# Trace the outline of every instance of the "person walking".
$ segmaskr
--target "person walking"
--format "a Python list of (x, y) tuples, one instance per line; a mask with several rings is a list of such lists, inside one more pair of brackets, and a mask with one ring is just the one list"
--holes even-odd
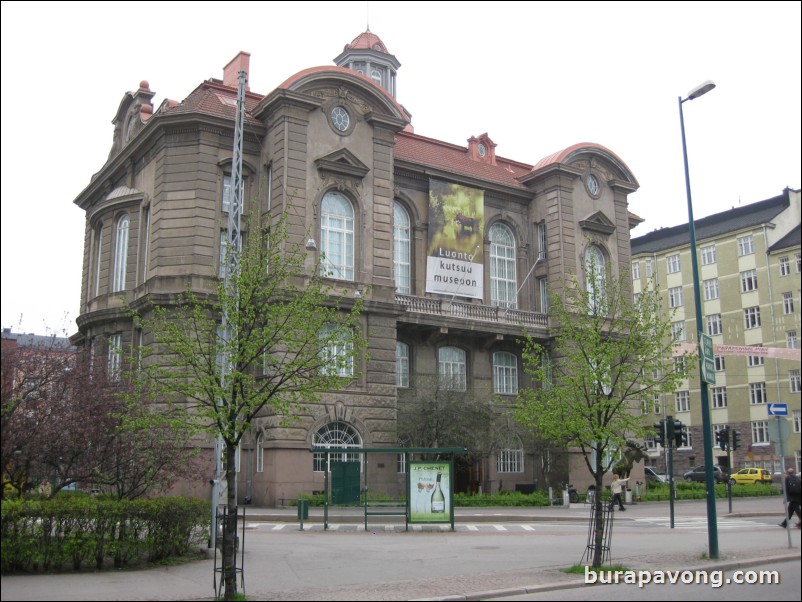
[(609, 505), (609, 510), (613, 510), (617, 502), (620, 511), (624, 511), (626, 510), (623, 504), (621, 495), (625, 484), (630, 478), (621, 479), (619, 473), (614, 473), (614, 479), (611, 485), (612, 499)]
[(795, 526), (802, 529), (802, 511), (800, 508), (800, 504), (802, 496), (802, 487), (799, 476), (795, 474), (795, 468), (787, 468), (784, 483), (784, 488), (788, 504), (787, 513), (787, 518), (778, 524), (783, 528), (787, 528), (788, 522), (796, 513), (798, 520)]

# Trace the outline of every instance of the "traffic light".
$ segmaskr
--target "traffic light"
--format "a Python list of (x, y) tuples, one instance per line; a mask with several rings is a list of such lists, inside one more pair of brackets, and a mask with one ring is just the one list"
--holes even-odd
[(654, 437), (655, 443), (665, 447), (664, 428), (664, 422), (665, 421), (661, 420), (654, 425), (655, 434)]
[(729, 445), (729, 428), (725, 428), (716, 432), (716, 441), (721, 450), (727, 450)]
[(687, 432), (687, 427), (679, 420), (673, 420), (673, 436), (675, 444), (677, 448), (687, 445), (688, 441)]
[(732, 442), (731, 444), (732, 450), (736, 450), (740, 448), (740, 436), (741, 436), (739, 431), (732, 431)]
[(676, 447), (685, 447), (689, 445), (689, 427), (681, 423), (676, 429)]
[(676, 437), (676, 423), (680, 421), (674, 420), (672, 416), (668, 416), (665, 420), (666, 426), (665, 438), (667, 447), (673, 445)]

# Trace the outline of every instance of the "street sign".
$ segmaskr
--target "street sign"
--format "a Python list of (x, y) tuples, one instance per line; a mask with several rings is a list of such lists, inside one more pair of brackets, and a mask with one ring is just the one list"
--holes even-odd
[(773, 416), (788, 416), (788, 405), (785, 403), (770, 403), (766, 405), (768, 410), (768, 415)]
[(700, 355), (701, 376), (703, 381), (711, 385), (716, 385), (714, 357), (713, 345), (712, 338), (700, 331), (699, 336), (700, 345), (699, 349)]

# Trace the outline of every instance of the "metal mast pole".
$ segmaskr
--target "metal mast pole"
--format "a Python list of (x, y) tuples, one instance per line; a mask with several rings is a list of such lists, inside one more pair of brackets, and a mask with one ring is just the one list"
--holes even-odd
[[(229, 205), (226, 242), (224, 257), (224, 285), (230, 297), (238, 304), (238, 289), (235, 283), (232, 289), (232, 281), (239, 269), (239, 254), (241, 250), (241, 220), (243, 201), (243, 190), (242, 163), (245, 107), (245, 91), (247, 80), (247, 73), (242, 69), (238, 75), (238, 87), (234, 134), (231, 183), (232, 195)], [(221, 357), (221, 390), (225, 390), (227, 377), (230, 365), (229, 352), (237, 336), (236, 329), (231, 326), (230, 321), (228, 304), (223, 304), (220, 334), (222, 339), (219, 343), (222, 350)], [(215, 444), (215, 477), (213, 481), (212, 500), (213, 525), (216, 525), (216, 515), (219, 503), (219, 489), (226, 476), (226, 468), (222, 463), (224, 443), (222, 435), (218, 434)], [(211, 542), (213, 548), (215, 544), (216, 529), (212, 529)], [(235, 501), (234, 508), (228, 508), (229, 512), (236, 509), (236, 485), (233, 493)]]

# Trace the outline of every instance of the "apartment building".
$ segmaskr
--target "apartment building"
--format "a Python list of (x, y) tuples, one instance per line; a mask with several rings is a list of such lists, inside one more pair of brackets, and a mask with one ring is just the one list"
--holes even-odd
[[(802, 261), (800, 254), (800, 191), (787, 188), (780, 195), (698, 219), (695, 223), (703, 323), (696, 325), (689, 228), (687, 224), (657, 230), (632, 240), (632, 272), (635, 293), (658, 285), (667, 317), (671, 316), (674, 333), (683, 341), (695, 345), (700, 330), (713, 338), (716, 382), (708, 386), (714, 446), (716, 432), (728, 426), (741, 434), (741, 447), (734, 452), (731, 468), (762, 467), (779, 474), (782, 460), (769, 433), (783, 420), (790, 426), (785, 452), (785, 464), (800, 469), (800, 297)], [(675, 451), (675, 476), (704, 461), (699, 372), (695, 369), (683, 387), (674, 394), (650, 400), (646, 419), (656, 421), (669, 414), (690, 426), (690, 444)], [(665, 455), (650, 441), (652, 460), (660, 469), (665, 468)], [(788, 416), (779, 419), (769, 413), (770, 404), (787, 404)], [(729, 467), (726, 452), (717, 446), (713, 450), (717, 464)]]

